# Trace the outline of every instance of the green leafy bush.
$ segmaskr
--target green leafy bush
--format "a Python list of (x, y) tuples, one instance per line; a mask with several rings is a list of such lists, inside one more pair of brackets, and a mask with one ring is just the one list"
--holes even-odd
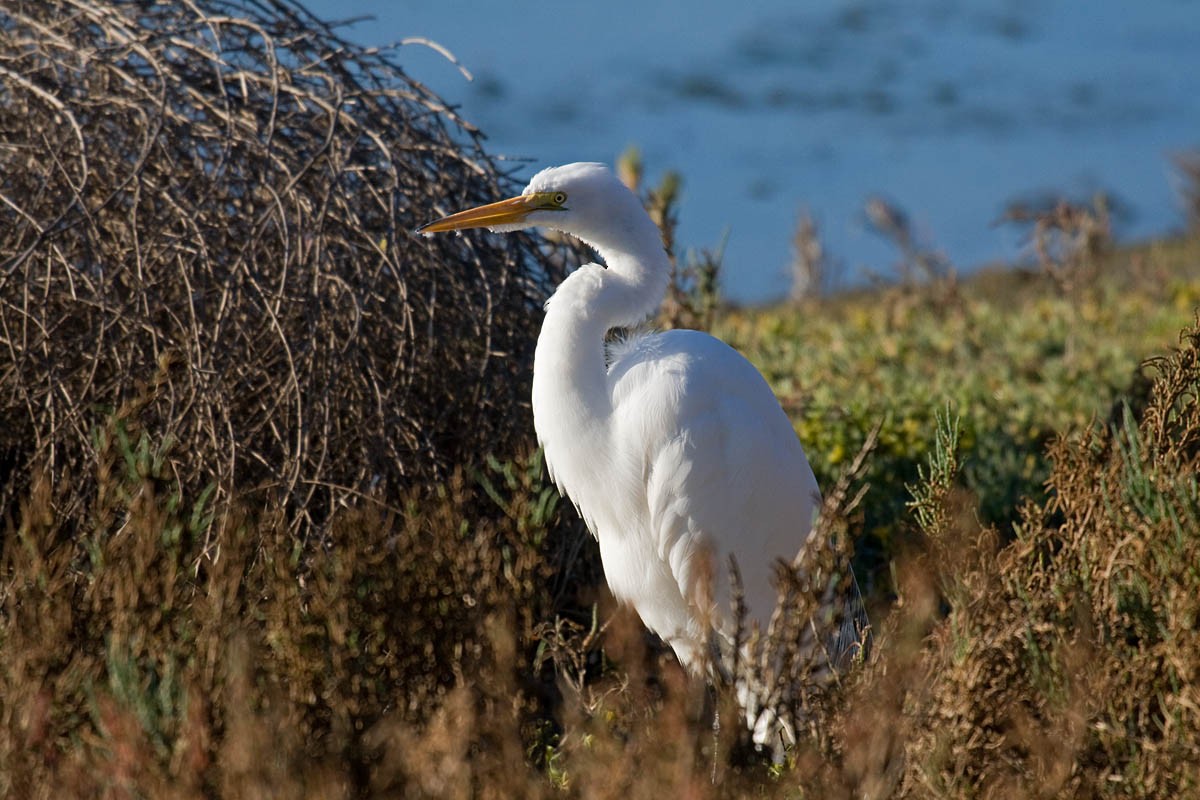
[(961, 481), (976, 497), (981, 521), (1011, 532), (1023, 498), (1038, 496), (1050, 470), (1045, 449), (1057, 433), (1108, 417), (1117, 398), (1146, 384), (1137, 367), (1141, 358), (1161, 350), (1190, 317), (1191, 308), (1173, 298), (1190, 296), (1200, 284), (1182, 276), (1176, 283), (1146, 283), (1132, 287), (1114, 280), (1099, 283), (1088, 297), (1062, 297), (1023, 288), (1023, 279), (1016, 274), (997, 292), (996, 281), (963, 283), (948, 297), (932, 290), (891, 290), (834, 300), (825, 305), (784, 306), (762, 311), (732, 311), (718, 321), (715, 331), (747, 354), (764, 371), (788, 409), (822, 486), (829, 486), (875, 424), (883, 423), (867, 479), (872, 486), (863, 504), (864, 522), (860, 556), (876, 568), (895, 551), (895, 539), (909, 523), (907, 486), (918, 481), (937, 432), (936, 413), (945, 408), (960, 422)]

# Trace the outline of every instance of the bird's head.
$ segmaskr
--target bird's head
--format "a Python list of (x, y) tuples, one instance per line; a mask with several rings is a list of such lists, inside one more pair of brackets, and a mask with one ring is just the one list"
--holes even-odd
[(547, 168), (535, 175), (523, 192), (515, 197), (453, 214), (420, 227), (417, 232), (426, 234), (474, 228), (487, 228), (495, 232), (507, 232), (534, 227), (547, 227), (587, 237), (601, 221), (619, 219), (628, 214), (644, 214), (637, 199), (604, 164), (582, 162)]

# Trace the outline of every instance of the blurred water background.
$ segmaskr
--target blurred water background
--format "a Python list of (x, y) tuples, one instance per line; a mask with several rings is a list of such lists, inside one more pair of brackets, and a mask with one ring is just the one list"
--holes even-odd
[(685, 179), (679, 240), (688, 247), (715, 247), (727, 233), (722, 291), (734, 301), (754, 303), (780, 298), (788, 291), (792, 234), (799, 211), (810, 212), (837, 271), (835, 286), (850, 286), (893, 268), (900, 255), (868, 223), (863, 203), (881, 195), (906, 212), (918, 236), (949, 258), (961, 273), (991, 262), (1031, 258), (1022, 229), (995, 223), (1009, 203), (1065, 196), (1082, 202), (1103, 191), (1115, 200), (1117, 236), (1126, 239), (1165, 234), (1184, 224), (1170, 156), (1200, 145), (1200, 4), (1194, 0), (866, 0), (858, 2), (675, 0), (610, 0), (606, 2), (307, 0), (306, 6), (323, 19), (342, 20), (366, 16), (342, 29), (346, 37), (369, 46), (388, 46), (408, 37), (427, 37), (451, 51), (474, 80), (431, 49), (411, 43), (398, 50), (395, 60), (486, 132), (489, 152), (515, 160), (518, 176), (525, 179), (544, 166), (579, 160), (613, 161), (629, 145), (639, 146), (652, 178), (665, 169), (679, 170)]

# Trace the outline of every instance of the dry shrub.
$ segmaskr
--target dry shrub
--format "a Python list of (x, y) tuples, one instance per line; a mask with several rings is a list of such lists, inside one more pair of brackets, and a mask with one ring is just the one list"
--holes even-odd
[(1113, 237), (1109, 196), (1097, 192), (1089, 206), (1062, 198), (1039, 204), (1013, 203), (1006, 210), (999, 221), (1030, 227), (1030, 242), (1045, 275), (1052, 280), (1059, 292), (1065, 293), (1094, 284), (1104, 256), (1112, 249)]
[(957, 275), (953, 264), (939, 251), (921, 240), (914, 228), (908, 215), (898, 206), (880, 196), (872, 196), (864, 204), (865, 217), (875, 232), (892, 242), (902, 255), (896, 269), (902, 288), (910, 290), (924, 283), (938, 290), (936, 294), (953, 294), (957, 288)]
[[(93, 526), (82, 530), (56, 512), (59, 496), (72, 490), (41, 477), (5, 536), (0, 617), (0, 797), (116, 796), (193, 797), (409, 796), (441, 779), (449, 786), (524, 786), (542, 781), (524, 762), (524, 744), (546, 700), (530, 664), (534, 621), (553, 615), (546, 592), (562, 542), (547, 537), (547, 528), (487, 519), (491, 500), (456, 477), (442, 489), (411, 490), (402, 516), (367, 510), (339, 511), (331, 524), (328, 552), (307, 566), (280, 513), (227, 515), (219, 525), (220, 557), (201, 560), (204, 532), (192, 525), (195, 510), (157, 478), (133, 473), (106, 476), (107, 509), (92, 508)], [(436, 749), (448, 774), (439, 779), (429, 769)], [(535, 500), (515, 490), (509, 506), (520, 510)], [(105, 519), (120, 521), (114, 533)]]
[(541, 463), (483, 493), (473, 468), (489, 453), (509, 458), (527, 447), (529, 370), (541, 300), (575, 255), (526, 236), (422, 239), (410, 234), (415, 225), (456, 207), (487, 201), (512, 189), (479, 148), (476, 132), (384, 55), (353, 46), (288, 0), (165, 2), (8, 3), (0, 12), (0, 503), (4, 528), (0, 582), (0, 796), (234, 797), (404, 795), (424, 780), (424, 765), (398, 758), (394, 746), (447, 725), (471, 767), (455, 786), (486, 786), (502, 774), (525, 784), (520, 745), (555, 694), (531, 664), (534, 625), (571, 597), (564, 579), (582, 569), (577, 539), (547, 534), (571, 529), (540, 482)]
[(995, 537), (964, 520), (943, 527), (934, 552), (959, 554), (940, 558), (939, 580), (950, 614), (938, 628), (923, 671), (929, 680), (914, 699), (913, 740), (909, 743), (903, 796), (1108, 796), (1175, 797), (1199, 790), (1200, 744), (1200, 536), (1200, 327), (1186, 330), (1178, 353), (1150, 362), (1157, 375), (1139, 420), (1127, 408), (1118, 422), (1060, 439), (1053, 447), (1048, 499), (1026, 507), (1014, 542), (997, 552)]
[(809, 210), (801, 210), (798, 215), (792, 237), (792, 256), (789, 268), (791, 279), (788, 300), (793, 303), (800, 304), (806, 301), (817, 299), (829, 290), (832, 276), (830, 259), (820, 238), (817, 222)]
[(1179, 183), (1179, 193), (1188, 230), (1194, 233), (1200, 232), (1200, 149), (1176, 154), (1172, 158)]
[(355, 47), (288, 0), (196, 0), (178, 3), (41, 0), (7, 3), (0, 11), (0, 487), (0, 504), (11, 512), (37, 466), (50, 470), (66, 514), (79, 519), (96, 487), (83, 478), (94, 458), (93, 432), (118, 410), (155, 436), (176, 442), (171, 470), (192, 491), (214, 483), (218, 502), (228, 501), (234, 486), (287, 506), (289, 523), (321, 525), (333, 508), (367, 496), (389, 502), (416, 480), (439, 478), (483, 452), (511, 453), (527, 436), (528, 371), (541, 301), (554, 279), (526, 236), (423, 239), (410, 233), (417, 224), (454, 208), (494, 199), (509, 188), (478, 144), (476, 132), (380, 52)]

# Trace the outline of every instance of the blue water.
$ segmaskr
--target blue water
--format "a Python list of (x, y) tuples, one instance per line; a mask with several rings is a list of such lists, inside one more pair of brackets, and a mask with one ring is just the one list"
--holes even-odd
[(878, 0), (848, 3), (759, 0), (750, 12), (716, 0), (562, 2), (441, 0), (424, 4), (370, 0), (308, 0), (309, 8), (324, 18), (375, 17), (347, 28), (347, 38), (380, 47), (408, 37), (428, 37), (453, 52), (473, 80), (428, 47), (407, 44), (395, 56), (407, 72), (440, 94), (487, 134), (489, 152), (523, 161), (520, 174), (528, 177), (543, 166), (577, 160), (611, 161), (631, 143), (640, 147), (651, 177), (665, 169), (678, 169), (685, 179), (679, 239), (685, 246), (712, 247), (728, 232), (723, 290), (736, 301), (761, 302), (787, 293), (792, 227), (801, 208), (813, 215), (844, 286), (892, 270), (899, 254), (867, 225), (862, 203), (877, 194), (905, 209), (919, 237), (942, 251), (962, 272), (984, 263), (1029, 257), (1021, 229), (994, 223), (1010, 201), (1059, 194), (1080, 200), (1105, 190), (1119, 203), (1118, 234), (1129, 239), (1181, 229), (1182, 207), (1169, 156), (1200, 145), (1200, 3), (1190, 0), (1089, 0)]

